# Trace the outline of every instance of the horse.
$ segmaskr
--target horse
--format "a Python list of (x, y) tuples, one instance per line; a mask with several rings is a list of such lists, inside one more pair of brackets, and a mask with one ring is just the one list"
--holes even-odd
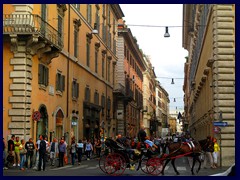
[[(162, 155), (165, 160), (166, 158), (166, 162), (165, 162), (161, 173), (164, 175), (164, 170), (167, 164), (171, 161), (171, 163), (177, 175), (181, 174), (177, 171), (177, 170), (175, 166), (175, 159), (178, 158), (185, 156), (188, 156), (193, 157), (193, 162), (191, 170), (193, 176), (194, 174), (194, 170), (195, 162), (197, 161), (199, 162), (199, 166), (196, 172), (198, 173), (201, 168), (201, 162), (199, 157), (201, 153), (202, 149), (200, 144), (199, 142), (194, 140), (189, 143), (176, 142), (172, 143), (168, 143), (167, 145), (169, 152), (169, 154), (164, 154)], [(191, 142), (194, 144), (194, 148), (191, 144), (190, 146)]]

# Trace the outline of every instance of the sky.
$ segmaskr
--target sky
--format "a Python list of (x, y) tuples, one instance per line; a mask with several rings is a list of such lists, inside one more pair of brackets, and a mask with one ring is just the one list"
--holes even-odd
[[(186, 62), (185, 57), (189, 55), (186, 50), (182, 48), (182, 27), (183, 4), (119, 4), (124, 14), (125, 24), (130, 28), (132, 33), (136, 38), (140, 49), (142, 49), (144, 54), (150, 56), (152, 65), (153, 65), (157, 79), (160, 83), (163, 88), (168, 92), (170, 101), (169, 107), (170, 109), (170, 113), (183, 112), (184, 110), (183, 96), (184, 96), (183, 88), (184, 76), (184, 63)], [(168, 31), (171, 37), (165, 38), (164, 35), (166, 26), (169, 26)], [(137, 26), (133, 25), (146, 25), (151, 27)], [(171, 84), (173, 77), (175, 84)], [(152, 27), (154, 26), (161, 26), (159, 27)], [(175, 97), (176, 102), (173, 101)]]

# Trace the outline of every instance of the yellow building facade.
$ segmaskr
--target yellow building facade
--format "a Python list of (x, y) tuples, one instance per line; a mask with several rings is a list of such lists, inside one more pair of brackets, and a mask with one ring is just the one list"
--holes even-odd
[(151, 63), (150, 58), (145, 55), (144, 58), (145, 62), (147, 66), (146, 70), (143, 73), (143, 117), (143, 125), (145, 126), (147, 135), (150, 136), (155, 136), (156, 134), (157, 128), (156, 109), (156, 75), (154, 71), (154, 68)]
[(156, 118), (158, 122), (157, 133), (158, 136), (162, 136), (166, 134), (164, 133), (168, 127), (169, 121), (169, 105), (170, 99), (169, 101), (169, 96), (166, 90), (161, 86), (159, 81), (156, 81)]
[[(3, 76), (4, 74), (3, 104), (4, 108), (3, 115), (3, 137), (8, 137), (12, 134), (28, 140), (31, 136), (35, 141), (40, 134), (48, 135), (48, 138), (65, 136), (67, 143), (71, 138), (80, 139), (85, 138), (90, 139), (99, 138), (104, 134), (108, 136), (114, 136), (115, 125), (113, 113), (113, 107), (114, 70), (117, 60), (116, 51), (117, 25), (118, 19), (122, 18), (123, 14), (119, 6), (114, 4), (8, 4), (4, 4), (3, 7), (3, 32), (4, 38), (3, 51), (4, 58), (3, 65), (4, 69)], [(94, 29), (99, 31), (93, 33)]]
[[(221, 148), (220, 157), (220, 165), (225, 166), (231, 166), (235, 161), (235, 5), (231, 4), (189, 4), (183, 6), (183, 47), (188, 50), (189, 54), (185, 69), (186, 76), (184, 85), (185, 93), (185, 115), (189, 124), (189, 130), (194, 138), (199, 140), (204, 139), (209, 135), (217, 138)], [(222, 132), (214, 132), (214, 124), (219, 121), (222, 122), (227, 123), (227, 126), (220, 126)]]

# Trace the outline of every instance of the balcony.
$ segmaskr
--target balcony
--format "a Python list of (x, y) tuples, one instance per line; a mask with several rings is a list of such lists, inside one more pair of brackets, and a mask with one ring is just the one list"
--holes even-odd
[(125, 96), (125, 88), (122, 84), (118, 83), (114, 85), (113, 93), (119, 96)]
[(53, 47), (60, 51), (62, 50), (63, 46), (63, 41), (61, 33), (60, 33), (54, 28), (49, 24), (42, 19), (39, 15), (33, 14), (4, 14), (3, 17), (3, 34), (6, 35), (10, 34), (25, 35), (30, 35), (35, 34), (39, 35), (39, 38), (43, 38), (40, 40), (46, 41), (46, 43), (51, 45)]

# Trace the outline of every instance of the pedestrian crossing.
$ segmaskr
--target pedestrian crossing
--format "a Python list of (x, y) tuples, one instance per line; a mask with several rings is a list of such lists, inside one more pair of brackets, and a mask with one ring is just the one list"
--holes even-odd
[[(76, 166), (70, 165), (64, 165), (66, 166), (55, 168), (49, 170), (53, 171), (57, 171), (65, 169), (70, 170), (84, 169), (89, 170), (94, 170), (99, 168), (99, 165), (90, 166), (88, 165), (80, 165)], [(177, 167), (176, 167), (178, 171), (186, 171), (187, 169), (187, 168), (183, 166), (179, 166)], [(165, 169), (166, 172), (170, 167), (171, 166), (166, 166)]]
[(99, 165), (92, 166), (86, 165), (72, 166), (74, 165), (66, 165), (66, 166), (54, 168), (55, 169), (49, 169), (52, 171), (57, 171), (65, 169), (72, 170), (80, 169), (84, 169), (85, 168), (87, 170), (91, 170), (99, 168)]

